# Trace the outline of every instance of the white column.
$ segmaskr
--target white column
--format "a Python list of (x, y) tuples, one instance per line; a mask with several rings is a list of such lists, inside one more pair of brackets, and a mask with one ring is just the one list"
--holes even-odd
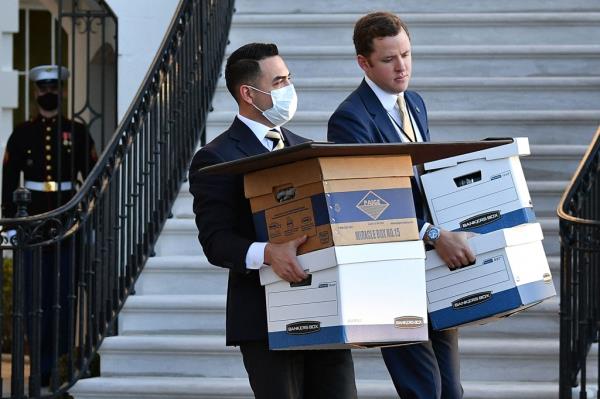
[(3, 90), (0, 90), (0, 144), (3, 153), (4, 146), (13, 128), (12, 123), (12, 115), (13, 109), (18, 107), (18, 77), (17, 72), (13, 70), (13, 34), (18, 32), (18, 0), (2, 0), (2, 11), (0, 14), (0, 86)]
[[(18, 32), (19, 13), (18, 0), (2, 0), (0, 16), (0, 118), (0, 160), (4, 155), (5, 144), (13, 129), (13, 109), (18, 108), (18, 76), (17, 72), (13, 70), (13, 34)], [(2, 164), (0, 161), (0, 181), (1, 177)]]
[(108, 0), (107, 2), (118, 18), (118, 120), (120, 121), (129, 107), (150, 66), (157, 52), (178, 4), (180, 0)]

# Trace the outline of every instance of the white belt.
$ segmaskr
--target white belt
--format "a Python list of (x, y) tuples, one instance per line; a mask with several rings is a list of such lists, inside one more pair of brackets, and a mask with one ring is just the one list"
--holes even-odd
[(64, 191), (68, 191), (72, 190), (73, 186), (72, 182), (60, 182), (51, 181), (41, 182), (29, 181), (25, 181), (25, 187), (28, 189), (37, 191), (48, 192)]

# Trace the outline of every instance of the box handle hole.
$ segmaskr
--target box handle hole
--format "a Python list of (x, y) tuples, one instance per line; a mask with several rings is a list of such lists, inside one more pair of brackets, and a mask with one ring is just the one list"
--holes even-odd
[(312, 274), (309, 274), (305, 279), (299, 282), (291, 282), (289, 283), (291, 288), (307, 286), (310, 286), (312, 283)]
[(472, 173), (461, 176), (456, 177), (455, 176), (454, 181), (457, 187), (461, 187), (470, 184), (480, 181), (481, 181), (481, 171), (477, 171)]
[(296, 189), (294, 187), (287, 185), (289, 186), (275, 188), (274, 192), (275, 198), (279, 203), (289, 201), (295, 198), (296, 193)]

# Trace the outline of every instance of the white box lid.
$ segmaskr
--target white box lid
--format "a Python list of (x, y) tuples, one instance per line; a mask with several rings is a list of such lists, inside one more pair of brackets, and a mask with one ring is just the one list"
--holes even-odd
[[(311, 273), (340, 265), (352, 263), (374, 262), (395, 259), (425, 259), (425, 254), (423, 241), (419, 240), (413, 241), (394, 242), (384, 243), (366, 244), (339, 246), (334, 246), (311, 252), (298, 256), (298, 260), (303, 269), (308, 273)], [(261, 284), (266, 285), (283, 280), (267, 265), (263, 265), (259, 270)]]
[(478, 159), (494, 160), (495, 159), (507, 158), (511, 156), (528, 155), (530, 154), (529, 142), (527, 137), (518, 137), (513, 139), (513, 143), (508, 144), (487, 149), (463, 154), (426, 163), (424, 165), (424, 170), (434, 170), (454, 166), (460, 163)]
[[(528, 223), (517, 226), (498, 230), (483, 234), (477, 235), (468, 239), (468, 243), (475, 256), (493, 251), (499, 249), (528, 243), (536, 241), (540, 241), (544, 238), (540, 223)], [(434, 250), (427, 252), (427, 256), (426, 269), (431, 269), (437, 267), (443, 263), (441, 259)]]

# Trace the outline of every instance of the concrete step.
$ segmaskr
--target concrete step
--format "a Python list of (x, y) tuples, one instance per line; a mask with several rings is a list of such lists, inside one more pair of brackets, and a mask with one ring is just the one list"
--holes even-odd
[[(162, 233), (157, 242), (155, 249), (157, 256), (187, 255), (198, 256), (202, 254), (202, 250), (197, 238), (197, 229), (193, 219), (168, 219)], [(544, 246), (547, 255), (557, 255), (560, 250), (558, 235), (558, 222), (557, 218), (551, 217), (538, 217), (537, 220), (542, 226), (544, 234)]]
[[(250, 388), (247, 378), (178, 377), (100, 377), (81, 380), (69, 392), (77, 399), (148, 399), (182, 398), (207, 399), (250, 399), (254, 397)], [(466, 399), (548, 399), (557, 398), (558, 384), (549, 382), (512, 381), (510, 385), (504, 382), (486, 381), (473, 381), (465, 380), (463, 384)], [(360, 379), (356, 381), (359, 399), (392, 399), (398, 397), (391, 380), (370, 380)]]
[[(537, 217), (554, 217), (556, 214), (556, 209), (560, 198), (566, 187), (569, 182), (563, 181), (535, 181), (528, 180), (528, 185)], [(173, 208), (174, 217), (179, 218), (194, 218), (192, 206), (192, 197), (188, 194), (181, 192), (177, 199)]]
[[(225, 312), (226, 296), (201, 294), (195, 295), (185, 295), (179, 294), (175, 291), (170, 294), (148, 295), (139, 295), (130, 296), (119, 317), (119, 336), (146, 335), (184, 335), (195, 334), (200, 335), (225, 334)], [(509, 317), (483, 325), (470, 326), (461, 328), (461, 335), (467, 337), (550, 337), (558, 339), (559, 320), (558, 316), (559, 298), (557, 296)], [(226, 275), (223, 274), (223, 287), (226, 287)], [(558, 279), (558, 270), (553, 270), (556, 279)], [(202, 284), (197, 289), (202, 292)], [(557, 268), (552, 264), (553, 269)]]
[[(512, 44), (491, 46), (485, 45), (468, 45), (462, 44), (432, 45), (415, 44), (412, 48), (413, 70), (413, 78), (436, 77), (519, 77), (586, 76), (590, 77), (597, 76), (600, 68), (600, 45), (595, 44), (539, 45)], [(291, 43), (277, 42), (279, 49), (294, 77), (299, 78), (321, 78), (342, 77), (351, 78), (362, 77), (363, 73), (356, 63), (356, 57), (350, 36), (340, 44), (327, 46), (318, 43), (303, 47), (302, 43)], [(237, 48), (230, 44), (227, 49), (228, 55)]]
[(121, 376), (166, 376), (229, 377), (245, 377), (245, 371), (238, 348), (226, 347), (224, 335), (138, 335), (134, 336), (118, 336), (106, 338), (100, 350), (101, 359), (101, 375), (106, 377)]
[(450, 2), (443, 0), (429, 0), (425, 2), (418, 0), (405, 0), (400, 3), (396, 0), (378, 0), (375, 8), (372, 1), (359, 1), (331, 0), (324, 2), (317, 0), (290, 1), (272, 0), (265, 0), (259, 3), (253, 0), (236, 0), (236, 7), (239, 14), (315, 14), (328, 13), (334, 10), (339, 13), (367, 13), (376, 10), (389, 10), (401, 16), (405, 13), (424, 12), (431, 13), (433, 9), (435, 13), (462, 12), (542, 12), (548, 11), (552, 12), (587, 11), (600, 11), (600, 4), (593, 0), (571, 0), (567, 2), (563, 0), (512, 0), (501, 2), (493, 0), (454, 0)]
[(537, 305), (498, 321), (491, 322), (487, 324), (470, 326), (460, 328), (460, 335), (463, 340), (468, 338), (550, 338), (558, 340), (559, 336), (559, 297), (558, 295)]
[[(146, 264), (143, 272), (136, 283), (136, 295), (196, 295), (200, 294), (213, 295), (222, 295), (226, 294), (228, 270), (223, 268), (211, 265), (203, 254), (199, 242), (191, 242), (196, 238), (192, 233), (188, 233), (190, 240), (186, 240), (192, 248), (192, 255), (181, 255), (157, 256), (150, 258)], [(176, 254), (177, 249), (170, 252)]]
[(155, 252), (157, 257), (178, 255), (181, 256), (200, 256), (203, 254), (202, 249), (197, 237), (198, 232), (195, 223), (194, 219), (178, 219), (172, 218), (167, 220), (162, 232), (155, 245)]
[[(190, 256), (199, 256), (203, 253), (197, 238), (197, 229), (193, 219), (168, 219), (162, 233), (157, 242), (155, 249), (157, 256), (170, 256), (175, 255)], [(554, 217), (538, 217), (537, 220), (542, 226), (544, 234), (544, 246), (547, 255), (556, 255), (559, 253), (558, 228), (558, 219)]]
[[(569, 144), (562, 143), (558, 144), (545, 144), (542, 129), (537, 132), (531, 130), (523, 132), (523, 136), (529, 138), (531, 155), (521, 157), (521, 162), (525, 176), (529, 182), (539, 181), (543, 182), (570, 181), (586, 150), (589, 143), (586, 138), (581, 138), (582, 143), (578, 143), (576, 137), (569, 137)], [(480, 140), (487, 137), (519, 137), (511, 131), (499, 132), (479, 131), (477, 135), (469, 136), (464, 134), (460, 135), (439, 134), (440, 130), (432, 128), (439, 114), (431, 111), (430, 116), (430, 130), (436, 142)], [(300, 117), (290, 122), (288, 128), (296, 133), (313, 139), (317, 141), (326, 141), (326, 120), (322, 121), (321, 134), (315, 135), (318, 131), (312, 129), (311, 134), (301, 131), (310, 127), (305, 124), (307, 120)], [(224, 130), (227, 126), (220, 125), (221, 130), (211, 130), (217, 134)], [(480, 117), (485, 118), (488, 113), (481, 112)], [(545, 189), (557, 186), (555, 185), (545, 185)], [(217, 123), (216, 117), (211, 123)], [(600, 109), (598, 115), (600, 124)], [(212, 126), (217, 129), (217, 124)], [(462, 121), (465, 125), (468, 121)], [(506, 113), (508, 118), (510, 113)]]
[(537, 145), (535, 144), (530, 146), (531, 155), (521, 157), (521, 162), (525, 176), (528, 181), (547, 181), (551, 180), (570, 181), (574, 174), (587, 149), (587, 145), (579, 145), (571, 144), (567, 145), (549, 144)]
[[(410, 88), (423, 96), (429, 111), (508, 110), (531, 110), (566, 109), (577, 110), (584, 109), (591, 104), (600, 104), (600, 77), (498, 77), (494, 78), (472, 77), (467, 78), (457, 77), (436, 78), (431, 77), (417, 78), (411, 80)], [(362, 76), (358, 74), (354, 77), (340, 77), (330, 78), (300, 77), (293, 79), (298, 95), (298, 109), (302, 111), (334, 111), (337, 107), (360, 83)], [(226, 88), (224, 82), (221, 82), (213, 100), (213, 108), (221, 110), (235, 109), (235, 102)], [(457, 91), (461, 93), (460, 97), (456, 95)]]
[[(471, 140), (475, 138), (490, 137), (529, 137), (530, 142), (539, 145), (556, 145), (565, 147), (571, 145), (589, 145), (600, 122), (600, 110), (581, 110), (577, 111), (556, 109), (558, 110), (516, 111), (459, 111), (455, 112), (445, 111), (434, 111), (429, 114), (430, 130), (437, 141), (450, 141)], [(564, 134), (569, 131), (567, 138)]]
[[(531, 143), (565, 145), (565, 143), (584, 145), (589, 144), (600, 123), (600, 109), (594, 110), (565, 111), (561, 110), (513, 111), (434, 111), (428, 112), (430, 132), (435, 141), (457, 141), (479, 139), (487, 137), (529, 137)], [(318, 141), (326, 141), (327, 131), (327, 123), (332, 112), (310, 111), (298, 111), (293, 120), (284, 126), (297, 134)], [(234, 111), (216, 111), (210, 114), (207, 124), (207, 143), (224, 131), (230, 126), (235, 115)], [(563, 135), (568, 131), (568, 139)]]
[[(528, 186), (536, 214), (541, 217), (542, 216), (552, 217), (556, 215), (556, 209), (560, 198), (568, 183), (567, 181), (541, 181), (528, 179)], [(175, 218), (194, 218), (193, 207), (193, 198), (189, 192), (187, 183), (185, 183), (178, 196), (172, 209), (172, 212)], [(534, 172), (528, 172), (527, 175), (528, 176)], [(534, 161), (532, 166), (537, 167)]]
[[(487, 380), (507, 383), (507, 381), (558, 382), (559, 360), (559, 341), (555, 338), (509, 338), (466, 338), (460, 340), (461, 364), (461, 374), (463, 378), (476, 381)], [(588, 365), (591, 376), (596, 371), (597, 351), (592, 349), (588, 358)]]
[(556, 255), (552, 256), (547, 256), (548, 261), (549, 265), (550, 268), (554, 278), (556, 279), (559, 276), (560, 272), (560, 256), (554, 256)]
[[(171, 295), (175, 293), (182, 295), (197, 295), (201, 294), (214, 295), (225, 295), (228, 270), (224, 268), (211, 265), (204, 256), (195, 256), (175, 255), (173, 256), (162, 256), (150, 258), (136, 285), (136, 295)], [(553, 274), (558, 274), (560, 260), (558, 256), (548, 255), (548, 261)]]
[(559, 225), (557, 217), (548, 218), (550, 217), (538, 217), (537, 222), (541, 224), (544, 236), (543, 243), (546, 255), (549, 256), (557, 256), (560, 254)]
[(538, 217), (556, 217), (556, 208), (565, 189), (568, 183), (565, 181), (537, 181), (528, 181), (527, 184), (535, 212)]
[(534, 209), (538, 217), (555, 217), (557, 206), (564, 191), (567, 186), (568, 182), (564, 181), (528, 181), (528, 185)]
[[(567, 44), (597, 44), (596, 37), (600, 37), (600, 12), (576, 12), (546, 13), (542, 12), (530, 13), (521, 12), (485, 13), (472, 12), (464, 13), (405, 13), (401, 16), (409, 27), (412, 42), (416, 45), (452, 45), (458, 42), (465, 45), (543, 44), (551, 42), (558, 45)], [(343, 14), (336, 11), (336, 13), (308, 14), (235, 14), (232, 23), (232, 29), (229, 36), (230, 44), (235, 48), (250, 42), (271, 42), (275, 36), (278, 43), (299, 44), (307, 43), (307, 38), (310, 37), (310, 44), (329, 45), (339, 45), (346, 37), (347, 43), (351, 43), (354, 24), (363, 14)]]
[(195, 216), (193, 212), (193, 197), (189, 191), (189, 182), (185, 182), (182, 186), (180, 191), (171, 210), (174, 217), (177, 218), (194, 218)]
[[(109, 337), (104, 341), (101, 351), (103, 376), (194, 376), (217, 377), (245, 377), (245, 372), (238, 349), (224, 346), (224, 336), (185, 336), (171, 335), (151, 336), (129, 336)], [(484, 338), (466, 337), (460, 340), (461, 364), (461, 373), (465, 379), (476, 381), (481, 380), (503, 381), (520, 380), (543, 382), (555, 382), (558, 378), (558, 358), (559, 346), (557, 338), (504, 338)], [(353, 350), (357, 379), (388, 379), (388, 374), (378, 349)], [(589, 355), (590, 372), (596, 368), (597, 352), (594, 348)], [(490, 373), (490, 369), (494, 369), (495, 373)]]
[[(172, 334), (176, 335), (183, 334), (225, 334), (225, 311), (226, 295), (183, 295), (175, 291), (170, 295), (138, 295), (130, 296), (119, 316), (119, 336), (147, 334), (148, 335)], [(199, 290), (204, 287), (200, 285)]]

